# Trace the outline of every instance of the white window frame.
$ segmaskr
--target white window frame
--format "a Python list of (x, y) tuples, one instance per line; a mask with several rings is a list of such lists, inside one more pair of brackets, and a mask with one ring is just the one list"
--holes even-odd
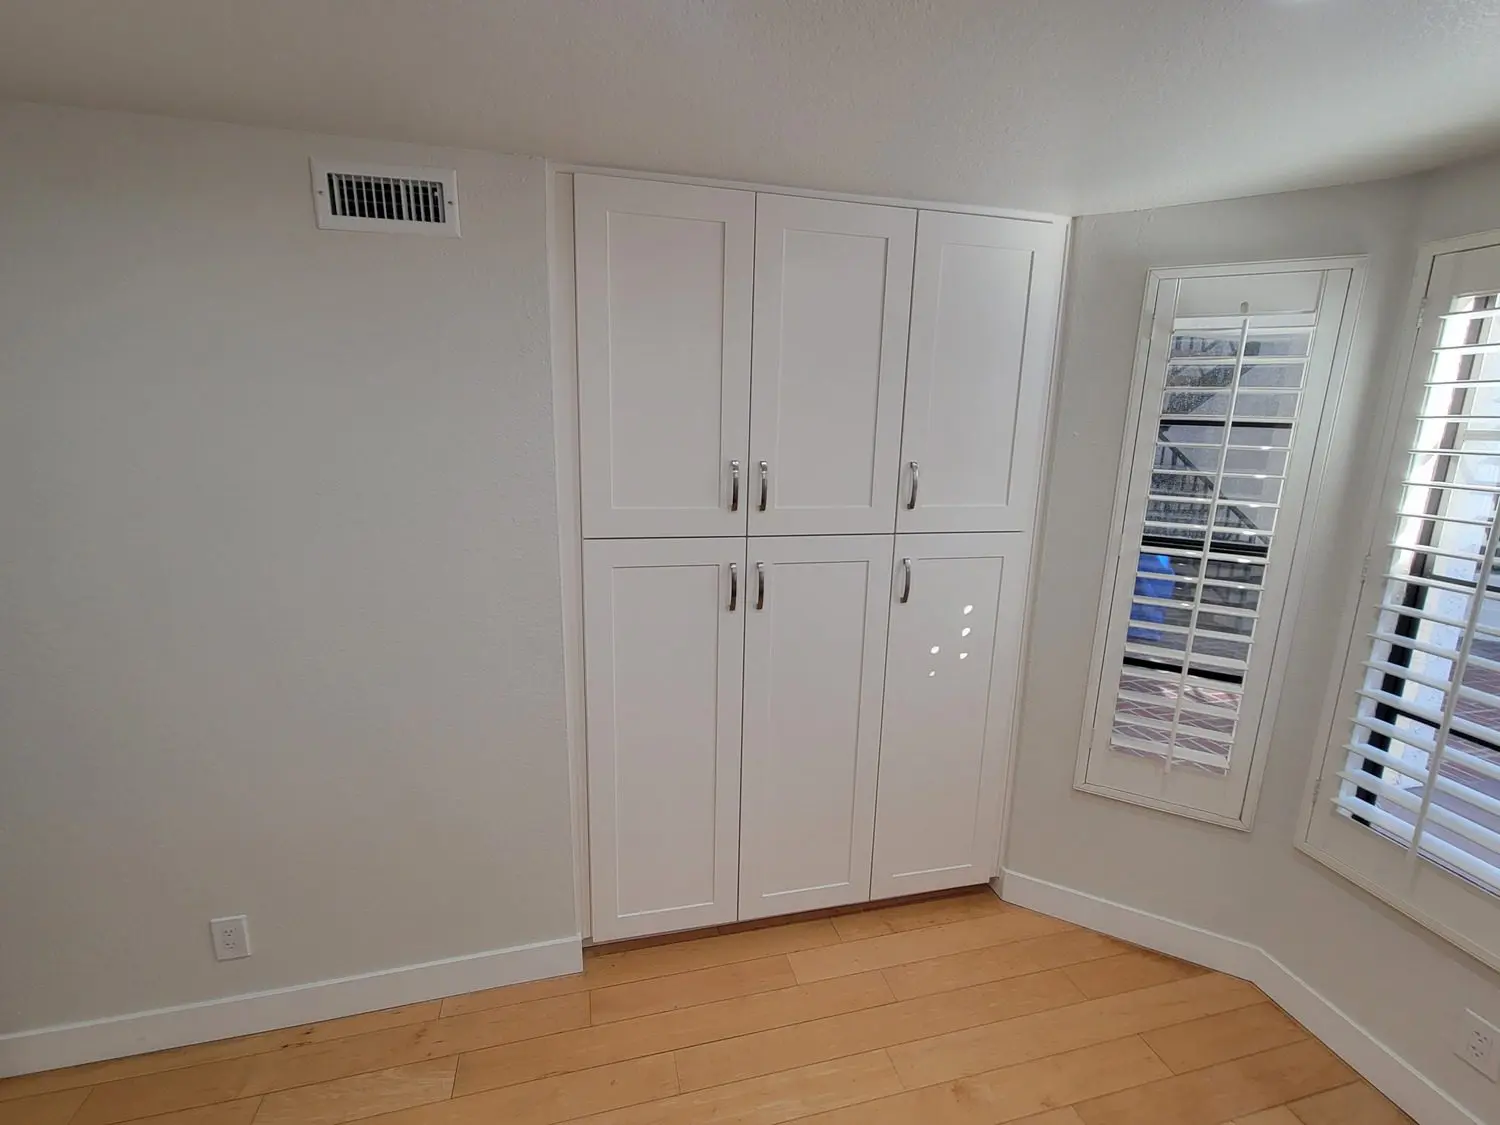
[[(1314, 510), (1365, 281), (1365, 257), (1342, 257), (1152, 269), (1148, 275), (1118, 475), (1104, 583), (1100, 598), (1083, 724), (1077, 756), (1075, 789), (1234, 829), (1252, 828), (1279, 695), (1309, 552), (1300, 546), (1305, 524)], [(1309, 373), (1318, 352), (1332, 340), (1328, 380), (1319, 387), (1305, 387), (1299, 430), (1287, 467), (1287, 490), (1302, 493), (1302, 502), (1283, 507), (1273, 542), (1286, 542), (1285, 571), (1268, 576), (1267, 597), (1280, 604), (1264, 615), (1262, 631), (1253, 647), (1232, 768), (1227, 775), (1195, 777), (1170, 785), (1165, 781), (1153, 792), (1100, 780), (1112, 771), (1100, 764), (1111, 751), (1100, 745), (1100, 723), (1110, 723), (1123, 640), (1112, 638), (1112, 609), (1121, 589), (1122, 544), (1140, 535), (1150, 471), (1136, 471), (1153, 457), (1157, 431), (1150, 425), (1150, 443), (1141, 431), (1144, 415), (1157, 413), (1160, 384), (1166, 372), (1152, 373), (1153, 358), (1169, 345), (1173, 325), (1170, 316), (1157, 321), (1158, 304), (1171, 284), (1191, 279), (1325, 271), (1333, 279), (1342, 271), (1348, 282), (1341, 298), (1323, 297)], [(1269, 661), (1263, 677), (1257, 673), (1258, 662)]]
[(1426, 309), (1427, 295), (1438, 256), (1500, 246), (1500, 230), (1428, 243), (1421, 247), (1404, 323), (1408, 327), (1394, 351), (1392, 386), (1386, 400), (1379, 444), (1379, 488), (1373, 491), (1364, 519), (1366, 549), (1359, 573), (1350, 576), (1351, 596), (1338, 626), (1345, 641), (1331, 675), (1321, 726), (1321, 753), (1314, 756), (1304, 796), (1296, 848), (1493, 969), (1500, 970), (1500, 899), (1431, 863), (1412, 861), (1411, 850), (1335, 813), (1325, 795), (1336, 791), (1347, 754), (1346, 744), (1354, 713), (1352, 703), (1368, 653), (1367, 630), (1383, 594), (1387, 546), (1407, 469), (1406, 451), (1415, 432), (1431, 363), (1440, 311)]

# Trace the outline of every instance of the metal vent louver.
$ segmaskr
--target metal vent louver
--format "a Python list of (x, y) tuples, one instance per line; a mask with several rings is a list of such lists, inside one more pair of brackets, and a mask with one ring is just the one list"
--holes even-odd
[(459, 235), (456, 173), (451, 170), (360, 165), (335, 165), (312, 161), (312, 174), (318, 226), (322, 229), (403, 233), (422, 233), (455, 236)]

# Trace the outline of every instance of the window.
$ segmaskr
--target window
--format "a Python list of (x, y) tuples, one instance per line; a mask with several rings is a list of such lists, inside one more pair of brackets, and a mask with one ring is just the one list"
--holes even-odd
[(1079, 788), (1235, 827), (1248, 827), (1261, 765), (1258, 750), (1268, 733), (1278, 678), (1277, 645), (1281, 621), (1292, 599), (1297, 528), (1316, 457), (1321, 417), (1337, 370), (1341, 369), (1358, 289), (1355, 263), (1316, 261), (1152, 272), (1110, 551), (1113, 562), (1101, 600), (1088, 725), (1079, 752)]
[(1428, 290), (1393, 455), (1391, 488), (1365, 567), (1364, 607), (1351, 643), (1330, 744), (1315, 789), (1304, 843), (1379, 894), (1500, 968), (1500, 576), (1496, 572), (1500, 516), (1500, 246), (1431, 254)]

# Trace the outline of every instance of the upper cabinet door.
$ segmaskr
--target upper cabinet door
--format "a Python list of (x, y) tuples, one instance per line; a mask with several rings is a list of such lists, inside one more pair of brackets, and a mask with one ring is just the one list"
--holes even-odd
[(587, 537), (735, 535), (745, 533), (755, 197), (751, 192), (580, 174), (574, 180), (580, 445), (583, 534)]
[(871, 897), (881, 898), (986, 882), (997, 870), (1015, 691), (1020, 672), (1020, 644), (1029, 536), (984, 534), (897, 535), (886, 663)]
[(869, 894), (892, 536), (750, 538), (747, 588), (740, 852), (740, 920), (866, 901)]
[(916, 219), (912, 209), (766, 194), (757, 195), (753, 385), (750, 466), (750, 533), (759, 535), (888, 533), (893, 529)]
[(1065, 231), (1060, 224), (985, 216), (923, 211), (919, 217), (901, 463), (901, 481), (897, 525), (899, 531), (1018, 531), (1031, 529), (1042, 454)]
[(744, 539), (664, 539), (592, 541), (584, 544), (585, 662), (592, 937), (603, 941), (734, 921), (737, 912), (742, 668), (745, 614)]

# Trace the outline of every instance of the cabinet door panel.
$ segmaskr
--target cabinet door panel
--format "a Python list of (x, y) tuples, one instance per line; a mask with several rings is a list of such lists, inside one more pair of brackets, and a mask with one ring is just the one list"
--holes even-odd
[(897, 536), (882, 726), (872, 896), (878, 898), (985, 882), (996, 872), (1023, 612), (1026, 537), (1018, 535)]
[[(762, 194), (757, 199), (751, 461), (754, 474), (751, 534), (888, 533), (893, 530), (916, 212), (910, 209)], [(766, 463), (766, 507), (760, 511), (760, 462)]]
[[(601, 941), (721, 923), (736, 918), (744, 596), (744, 539), (591, 541), (584, 544), (586, 702), (593, 938)], [(736, 574), (737, 606), (731, 611), (731, 563)]]
[(741, 822), (740, 917), (745, 919), (864, 901), (868, 898), (892, 536), (761, 538), (750, 540), (746, 624), (744, 743)]
[(576, 246), (580, 443), (584, 537), (732, 535), (745, 532), (744, 491), (737, 510), (731, 510), (731, 462), (747, 460), (754, 193), (641, 180), (577, 175), (574, 190)]
[(1031, 527), (1039, 477), (1060, 280), (1063, 228), (1050, 223), (925, 211), (919, 217), (902, 450), (899, 531), (1025, 531)]

